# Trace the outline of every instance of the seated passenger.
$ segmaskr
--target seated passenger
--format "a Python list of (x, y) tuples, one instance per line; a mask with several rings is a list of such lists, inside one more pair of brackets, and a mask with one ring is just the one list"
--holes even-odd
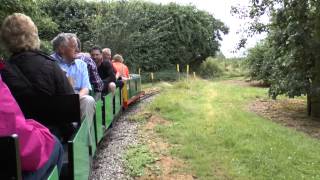
[[(77, 39), (76, 35), (72, 33), (59, 33), (52, 41), (52, 42), (55, 53), (51, 55), (57, 62), (60, 67), (66, 74), (75, 92), (79, 94), (80, 98), (80, 102), (81, 120), (84, 120), (85, 116), (88, 120), (89, 124), (89, 136), (91, 136), (90, 131), (94, 116), (95, 112), (95, 102), (94, 98), (88, 95), (90, 89), (91, 91), (91, 86), (89, 81), (89, 77), (86, 63), (79, 59), (76, 59)], [(93, 142), (89, 142), (90, 145)]]
[[(103, 48), (102, 51), (102, 55), (103, 61), (110, 61), (108, 62), (112, 63), (111, 49), (109, 48)], [(113, 70), (116, 75), (117, 71), (113, 66)]]
[(91, 49), (90, 53), (92, 58), (95, 62), (97, 66), (99, 75), (103, 81), (104, 83), (104, 91), (102, 92), (111, 92), (114, 96), (116, 88), (115, 81), (116, 81), (115, 74), (113, 70), (113, 67), (110, 61), (104, 61), (102, 56), (102, 52), (100, 48), (99, 47), (95, 47)]
[(62, 166), (63, 158), (63, 150), (62, 146), (55, 136), (52, 135), (48, 129), (39, 123), (31, 119), (26, 119), (20, 109), (12, 95), (7, 87), (2, 80), (0, 75), (0, 127), (6, 127), (4, 128), (0, 128), (0, 136), (8, 136), (14, 134), (18, 134), (19, 149), (19, 153), (21, 161), (22, 176), (24, 180), (46, 179), (49, 175), (56, 165), (58, 170), (59, 175)]
[(117, 70), (116, 77), (117, 79), (120, 78), (123, 80), (125, 80), (129, 79), (129, 71), (127, 66), (123, 63), (124, 61), (122, 56), (118, 54), (117, 54), (115, 55), (114, 55), (112, 63), (114, 68)]
[[(26, 15), (18, 13), (14, 13), (13, 15), (7, 17), (3, 22), (1, 29), (1, 37), (3, 45), (5, 46), (12, 55), (6, 63), (4, 68), (1, 72), (3, 80), (8, 86), (16, 99), (19, 103), (19, 97), (45, 95), (53, 95), (74, 94), (74, 92), (63, 72), (61, 69), (50, 56), (40, 51), (40, 42), (37, 28), (31, 19)], [(24, 110), (24, 107), (20, 108)]]
[(77, 37), (77, 58), (83, 61), (87, 64), (88, 74), (89, 72), (89, 78), (90, 82), (93, 87), (94, 94), (94, 98), (96, 101), (100, 99), (101, 99), (101, 93), (103, 89), (104, 84), (99, 75), (98, 72), (95, 62), (92, 60), (89, 53), (81, 53), (81, 43), (79, 39)]
[(112, 59), (110, 58), (112, 57), (111, 54), (111, 49), (109, 48), (103, 48), (102, 51), (102, 56), (104, 61), (110, 61), (110, 63)]

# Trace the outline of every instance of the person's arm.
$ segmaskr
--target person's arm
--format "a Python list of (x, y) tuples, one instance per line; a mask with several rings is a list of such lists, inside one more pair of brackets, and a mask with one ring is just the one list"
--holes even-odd
[(79, 91), (79, 95), (80, 97), (84, 95), (88, 95), (89, 93), (89, 89), (87, 88), (83, 88)]
[(92, 90), (91, 87), (91, 86), (88, 73), (87, 64), (85, 62), (81, 61), (80, 61), (81, 63), (79, 67), (80, 67), (81, 71), (80, 70), (81, 74), (81, 90), (79, 92), (79, 96), (88, 95), (90, 90)]
[(73, 88), (69, 82), (64, 71), (60, 68), (58, 64), (53, 62), (52, 64), (53, 68), (53, 70), (55, 81), (56, 89), (56, 93), (62, 95), (73, 94), (75, 93)]

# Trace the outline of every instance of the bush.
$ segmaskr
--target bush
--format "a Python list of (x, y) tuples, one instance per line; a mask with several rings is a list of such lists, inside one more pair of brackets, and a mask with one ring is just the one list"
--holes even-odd
[[(169, 68), (171, 69), (155, 72), (153, 72), (154, 76), (154, 78), (153, 82), (168, 81), (170, 82), (178, 80), (178, 75), (174, 68)], [(143, 84), (144, 83), (152, 82), (151, 81), (151, 75), (150, 77), (151, 72), (142, 72), (141, 76)], [(181, 79), (183, 75), (181, 73)]]
[(41, 41), (40, 48), (42, 51), (48, 53), (46, 54), (51, 54), (53, 50), (51, 43), (48, 41)]
[(208, 58), (200, 65), (199, 74), (200, 76), (204, 78), (213, 78), (220, 77), (223, 73), (223, 69), (218, 61), (218, 60), (212, 58)]

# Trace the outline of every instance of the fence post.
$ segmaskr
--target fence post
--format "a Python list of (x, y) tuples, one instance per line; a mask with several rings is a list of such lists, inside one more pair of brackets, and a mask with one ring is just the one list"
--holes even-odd
[(187, 80), (188, 82), (189, 72), (189, 65), (187, 65)]
[(153, 81), (154, 77), (153, 72), (151, 72), (151, 80), (153, 86)]
[(177, 64), (177, 69), (178, 79), (180, 82), (180, 71), (179, 64)]

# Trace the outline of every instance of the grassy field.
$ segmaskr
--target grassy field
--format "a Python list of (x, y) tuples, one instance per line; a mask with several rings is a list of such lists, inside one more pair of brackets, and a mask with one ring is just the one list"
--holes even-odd
[(175, 83), (172, 87), (167, 86), (165, 91), (153, 101), (149, 108), (151, 112), (159, 115), (171, 122), (169, 126), (156, 126), (157, 134), (162, 137), (171, 144), (176, 144), (170, 150), (171, 155), (181, 158), (188, 163), (189, 167), (184, 170), (193, 174), (200, 179), (320, 179), (320, 142), (305, 135), (267, 120), (251, 112), (247, 108), (247, 104), (251, 101), (258, 97), (267, 97), (267, 90), (262, 88), (244, 87), (234, 85), (221, 82), (217, 82), (198, 80), (197, 81), (181, 82)]

